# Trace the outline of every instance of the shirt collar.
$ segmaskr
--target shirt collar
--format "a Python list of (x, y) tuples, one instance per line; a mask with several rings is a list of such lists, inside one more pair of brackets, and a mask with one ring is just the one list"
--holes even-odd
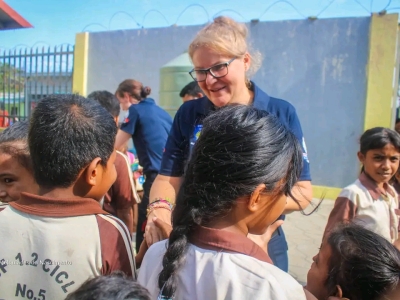
[[(267, 111), (268, 105), (270, 100), (270, 96), (258, 87), (255, 83), (251, 81), (251, 88), (254, 93), (253, 105), (255, 108)], [(213, 104), (207, 97), (205, 97), (195, 100), (191, 100), (194, 101), (198, 101), (196, 104), (198, 113), (204, 116), (207, 116), (210, 112), (211, 111), (215, 110), (215, 108)]]
[(100, 207), (100, 202), (90, 198), (58, 199), (54, 199), (31, 194), (25, 193), (21, 193), (21, 197), (18, 201), (9, 202), (9, 205), (21, 212), (33, 215), (49, 217), (65, 217), (80, 216), (98, 214), (109, 214)]
[(155, 100), (152, 98), (145, 98), (145, 99), (139, 102), (139, 103), (144, 102), (155, 103)]
[(189, 240), (191, 243), (200, 248), (209, 250), (233, 252), (244, 254), (255, 258), (261, 261), (273, 264), (271, 260), (267, 253), (259, 246), (247, 237), (234, 233), (223, 230), (215, 229), (199, 226), (191, 236)]
[(391, 189), (387, 183), (385, 183), (383, 187), (385, 189), (381, 190), (378, 186), (377, 183), (369, 176), (364, 172), (362, 172), (359, 177), (359, 180), (364, 187), (366, 187), (369, 192), (371, 196), (374, 200), (378, 200), (381, 195), (386, 195), (387, 193), (391, 195), (393, 197), (395, 197), (394, 191)]
[(267, 111), (268, 105), (270, 100), (270, 96), (261, 89), (253, 82), (251, 82), (252, 86), (252, 91), (253, 89), (254, 95), (253, 106), (258, 109), (260, 109), (266, 111)]

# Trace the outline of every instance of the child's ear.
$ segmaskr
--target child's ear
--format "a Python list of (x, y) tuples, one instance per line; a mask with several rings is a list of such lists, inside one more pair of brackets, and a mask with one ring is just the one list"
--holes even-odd
[(101, 165), (101, 158), (97, 157), (90, 163), (86, 169), (85, 176), (86, 183), (92, 186), (95, 186), (99, 181), (99, 176), (101, 176), (102, 166)]
[(347, 298), (341, 298), (343, 297), (343, 293), (341, 288), (340, 285), (336, 285), (336, 292), (335, 297), (337, 297), (342, 300), (350, 300)]
[(250, 196), (247, 206), (250, 211), (253, 212), (257, 210), (261, 199), (261, 194), (262, 192), (265, 188), (265, 184), (259, 184)]
[(364, 154), (360, 153), (362, 152), (357, 152), (357, 154), (358, 158), (361, 163), (364, 163), (365, 158)]

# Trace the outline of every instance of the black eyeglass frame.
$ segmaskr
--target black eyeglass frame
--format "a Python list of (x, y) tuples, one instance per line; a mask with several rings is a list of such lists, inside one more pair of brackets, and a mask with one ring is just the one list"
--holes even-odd
[[(229, 70), (228, 66), (238, 57), (233, 57), (232, 59), (227, 62), (223, 63), (217, 64), (209, 68), (205, 69), (195, 69), (193, 68), (189, 73), (189, 74), (193, 79), (194, 81), (198, 82), (202, 82), (206, 80), (208, 72), (209, 74), (215, 78), (221, 78), (229, 74)], [(227, 70), (226, 74), (225, 74), (221, 76), (217, 76), (214, 74), (213, 74), (211, 69), (216, 68), (214, 67), (223, 66), (221, 65), (225, 65), (226, 70)], [(204, 80), (197, 80), (193, 73), (197, 71), (201, 71), (205, 72), (205, 76)]]

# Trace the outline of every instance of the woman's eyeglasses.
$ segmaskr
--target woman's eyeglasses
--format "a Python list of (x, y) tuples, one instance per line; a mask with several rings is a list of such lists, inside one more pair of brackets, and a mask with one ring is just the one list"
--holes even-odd
[(207, 69), (194, 69), (191, 71), (189, 73), (193, 79), (197, 82), (201, 82), (206, 80), (207, 74), (208, 73), (209, 73), (215, 78), (220, 78), (226, 76), (228, 73), (228, 66), (237, 58), (235, 57), (233, 58), (227, 62), (215, 65)]

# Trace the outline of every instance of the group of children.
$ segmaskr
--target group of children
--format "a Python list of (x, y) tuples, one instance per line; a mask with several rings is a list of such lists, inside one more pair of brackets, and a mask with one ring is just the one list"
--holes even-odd
[[(56, 95), (47, 97), (38, 103), (29, 122), (17, 122), (0, 134), (0, 235), (6, 246), (0, 248), (0, 297), (6, 299), (158, 299), (245, 299), (251, 296), (256, 299), (326, 299), (331, 296), (352, 299), (399, 299), (400, 279), (400, 253), (397, 249), (399, 220), (398, 192), (394, 187), (400, 159), (400, 134), (387, 128), (372, 128), (361, 136), (358, 157), (363, 166), (358, 180), (342, 191), (328, 220), (321, 248), (310, 269), (305, 290), (289, 275), (273, 266), (265, 250), (268, 236), (261, 248), (245, 236), (249, 233), (262, 235), (281, 213), (301, 168), (301, 151), (295, 137), (268, 114), (246, 106), (229, 106), (218, 110), (206, 118), (202, 132), (187, 167), (187, 173), (173, 212), (173, 231), (166, 223), (155, 221), (170, 241), (155, 244), (148, 250), (144, 241), (137, 256), (132, 251), (131, 234), (134, 230), (133, 204), (138, 202), (127, 157), (114, 149), (119, 104), (111, 93), (102, 91), (90, 94), (88, 99), (75, 95)], [(131, 278), (136, 279), (136, 264), (142, 263), (137, 284)], [(222, 227), (231, 228), (231, 232), (220, 232)]]

